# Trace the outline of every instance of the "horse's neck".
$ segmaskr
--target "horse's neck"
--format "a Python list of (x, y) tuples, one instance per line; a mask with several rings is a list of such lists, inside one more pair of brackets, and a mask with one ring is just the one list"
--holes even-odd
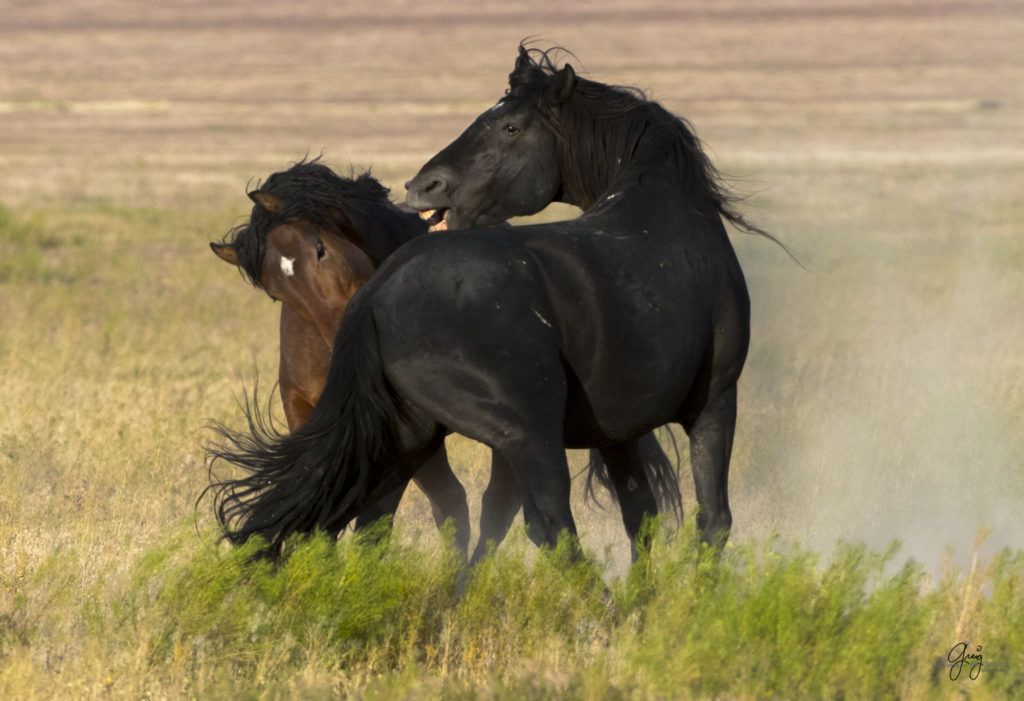
[(417, 212), (407, 212), (393, 206), (394, 214), (393, 224), (394, 228), (394, 238), (396, 242), (395, 248), (403, 244), (412, 239), (427, 233), (428, 229), (426, 223), (422, 220)]
[[(667, 153), (674, 147), (672, 143), (653, 143), (649, 140), (642, 139), (627, 147), (626, 151), (618, 154), (609, 154), (605, 156), (607, 168), (606, 172), (595, 172), (594, 164), (583, 160), (562, 166), (562, 172), (589, 173), (589, 183), (580, 178), (574, 185), (582, 192), (566, 190), (562, 199), (587, 211), (617, 197), (634, 195), (652, 182), (672, 182), (678, 179), (679, 175), (675, 160)], [(573, 157), (579, 158), (580, 150), (569, 150)], [(591, 178), (596, 175), (601, 181)]]
[(638, 215), (649, 213), (653, 215), (673, 205), (683, 202), (680, 191), (671, 185), (677, 181), (678, 173), (663, 165), (656, 164), (652, 167), (639, 168), (628, 166), (610, 176), (606, 187), (594, 196), (586, 195), (584, 201), (590, 200), (591, 204), (585, 208), (585, 213), (602, 211), (622, 205), (636, 209), (640, 203), (646, 203), (643, 209), (637, 211)]

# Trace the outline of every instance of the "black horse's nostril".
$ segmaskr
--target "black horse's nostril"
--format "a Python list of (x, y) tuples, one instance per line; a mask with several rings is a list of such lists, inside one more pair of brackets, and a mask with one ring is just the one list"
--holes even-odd
[(419, 192), (423, 194), (433, 194), (439, 191), (443, 193), (445, 182), (439, 178), (435, 178), (419, 185), (418, 188)]
[(418, 209), (426, 209), (450, 206), (447, 200), (453, 190), (454, 178), (444, 167), (433, 167), (422, 172), (406, 183), (407, 196), (406, 200), (409, 205)]

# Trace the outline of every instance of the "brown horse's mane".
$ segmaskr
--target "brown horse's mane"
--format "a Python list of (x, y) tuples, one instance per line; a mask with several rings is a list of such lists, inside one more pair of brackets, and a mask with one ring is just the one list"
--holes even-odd
[(365, 251), (376, 267), (398, 245), (425, 230), (416, 217), (401, 211), (389, 200), (389, 191), (368, 171), (349, 178), (342, 177), (318, 159), (302, 160), (284, 171), (276, 172), (250, 190), (249, 194), (259, 191), (274, 195), (282, 204), (273, 214), (259, 204), (254, 204), (248, 220), (230, 230), (223, 241), (235, 249), (241, 270), (252, 284), (259, 288), (267, 235), (275, 227), (287, 221), (304, 220), (324, 231), (348, 239)]

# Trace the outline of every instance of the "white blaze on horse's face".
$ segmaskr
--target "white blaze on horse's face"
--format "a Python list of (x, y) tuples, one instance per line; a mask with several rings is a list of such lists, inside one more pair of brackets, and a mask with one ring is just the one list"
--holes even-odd
[(290, 277), (294, 276), (294, 259), (282, 256), (280, 262), (282, 274), (286, 277)]

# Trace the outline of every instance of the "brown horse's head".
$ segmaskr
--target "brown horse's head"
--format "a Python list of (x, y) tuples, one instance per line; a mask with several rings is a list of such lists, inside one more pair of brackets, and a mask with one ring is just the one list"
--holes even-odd
[[(271, 298), (288, 305), (303, 319), (315, 325), (328, 348), (332, 346), (335, 332), (350, 299), (357, 289), (369, 279), (375, 268), (368, 254), (347, 238), (332, 234), (305, 219), (288, 219), (269, 228), (265, 234), (259, 284)], [(276, 195), (260, 190), (250, 194), (255, 203), (273, 215), (282, 210), (284, 203)], [(234, 265), (240, 265), (237, 250), (228, 244), (210, 244), (220, 258)]]
[(248, 194), (254, 203), (249, 221), (233, 230), (230, 241), (210, 245), (219, 258), (240, 268), (253, 284), (263, 289), (271, 298), (281, 301), (304, 320), (315, 326), (329, 349), (333, 343), (335, 331), (351, 297), (387, 256), (403, 242), (426, 231), (426, 225), (412, 213), (400, 211), (388, 198), (388, 190), (367, 172), (353, 178), (340, 177), (326, 166), (315, 160), (296, 164), (287, 170), (271, 175), (263, 185)]

